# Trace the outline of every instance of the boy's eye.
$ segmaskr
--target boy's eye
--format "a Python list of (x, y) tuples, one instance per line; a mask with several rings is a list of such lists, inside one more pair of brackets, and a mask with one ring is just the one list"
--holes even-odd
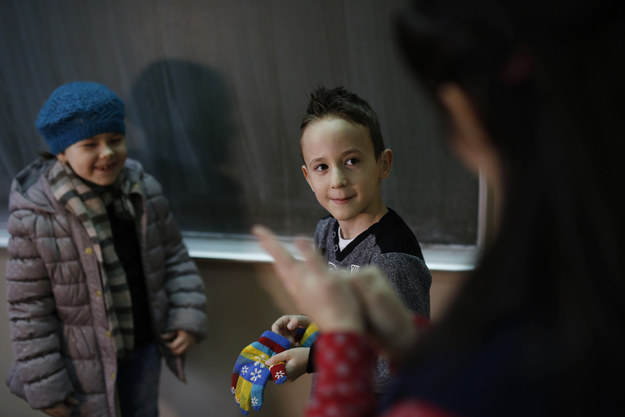
[(346, 165), (355, 165), (360, 161), (356, 158), (350, 158), (346, 161)]
[(327, 170), (328, 166), (325, 164), (321, 164), (314, 166), (314, 170), (317, 171), (322, 171)]

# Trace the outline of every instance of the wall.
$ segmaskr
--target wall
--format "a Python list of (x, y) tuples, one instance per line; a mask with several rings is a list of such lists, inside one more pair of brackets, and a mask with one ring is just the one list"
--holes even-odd
[[(203, 416), (208, 417), (241, 417), (240, 413), (229, 390), (229, 384), (232, 368), (240, 350), (260, 335), (280, 314), (295, 312), (291, 302), (277, 281), (269, 264), (203, 260), (199, 259), (197, 263), (206, 285), (209, 304), (209, 338), (190, 352), (187, 363), (188, 383), (184, 385), (174, 378), (168, 371), (164, 371), (161, 383), (161, 417)], [(261, 411), (250, 415), (278, 417), (301, 416), (310, 391), (311, 379), (307, 374), (294, 382), (276, 386), (269, 383), (266, 389), (264, 405)], [(433, 271), (433, 283), (431, 293), (431, 305), (432, 317), (435, 321), (463, 278), (461, 273)], [(0, 375), (5, 376), (12, 358), (5, 301), (5, 283), (0, 286), (0, 336)], [(7, 387), (3, 385), (0, 389), (0, 403), (2, 407), (2, 414), (14, 417), (33, 417), (43, 415), (29, 408), (25, 402), (11, 395)], [(4, 281), (7, 253), (6, 248), (0, 248), (0, 275)]]

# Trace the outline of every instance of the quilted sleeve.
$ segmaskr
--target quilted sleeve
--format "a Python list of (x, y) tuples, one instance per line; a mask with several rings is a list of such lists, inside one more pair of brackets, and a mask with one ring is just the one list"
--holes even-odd
[(11, 213), (8, 224), (8, 230), (11, 236), (8, 244), (9, 259), (6, 266), (6, 281), (8, 313), (13, 352), (15, 361), (11, 370), (8, 381), (12, 391), (25, 398), (32, 408), (45, 408), (62, 401), (74, 391), (62, 358), (58, 324), (55, 314), (55, 303), (47, 270), (40, 253), (45, 247), (46, 239), (38, 239), (48, 229), (45, 217), (28, 210), (17, 210)]
[(204, 284), (195, 264), (189, 255), (178, 226), (169, 207), (168, 200), (160, 193), (159, 193), (150, 197), (150, 203), (155, 210), (160, 223), (165, 261), (165, 280), (164, 285), (168, 298), (168, 306), (167, 329), (171, 330), (182, 329), (194, 334), (199, 341), (205, 337), (207, 325), (206, 307), (207, 301)]

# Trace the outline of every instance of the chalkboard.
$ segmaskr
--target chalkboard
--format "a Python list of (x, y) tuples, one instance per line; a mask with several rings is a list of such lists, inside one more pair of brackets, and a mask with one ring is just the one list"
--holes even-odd
[(0, 223), (6, 223), (10, 179), (47, 147), (33, 125), (39, 110), (51, 92), (62, 83), (79, 80), (102, 82), (118, 93), (127, 105), (127, 136), (130, 156), (137, 159), (160, 181), (183, 230), (188, 234), (247, 235), (252, 224), (264, 223), (283, 235), (311, 234), (318, 219), (325, 215), (302, 176), (299, 149), (299, 122), (305, 110), (308, 95), (315, 86), (344, 86), (366, 99), (378, 113), (386, 143), (396, 154), (391, 175), (383, 184), (384, 202), (403, 216), (424, 244), (476, 245), (478, 231), (478, 181), (459, 164), (446, 148), (433, 110), (402, 63), (392, 39), (392, 16), (404, 1), (329, 0), (323, 1), (150, 0), (129, 2), (121, 0), (95, 1), (72, 0), (56, 1), (21, 0), (0, 2), (0, 151)]

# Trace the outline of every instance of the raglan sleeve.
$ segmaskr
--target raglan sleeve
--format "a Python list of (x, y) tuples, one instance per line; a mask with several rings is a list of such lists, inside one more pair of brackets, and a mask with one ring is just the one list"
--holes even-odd
[(410, 309), (414, 313), (424, 317), (429, 318), (430, 312), (430, 288), (432, 279), (429, 269), (421, 258), (413, 255), (401, 252), (391, 252), (378, 255), (372, 262), (382, 270), (394, 288)]

